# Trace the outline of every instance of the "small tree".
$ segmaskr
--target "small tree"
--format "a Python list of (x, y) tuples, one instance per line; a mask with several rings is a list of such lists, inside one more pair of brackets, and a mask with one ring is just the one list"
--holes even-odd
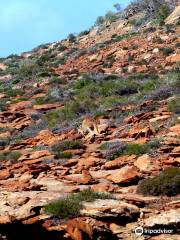
[(156, 16), (157, 23), (161, 26), (164, 25), (164, 21), (168, 16), (170, 14), (170, 10), (167, 4), (163, 4), (158, 10)]
[(95, 25), (99, 26), (103, 24), (105, 22), (105, 18), (103, 16), (99, 16), (96, 20)]
[(117, 3), (113, 5), (117, 12), (121, 12), (121, 5), (118, 3)]
[(76, 36), (72, 33), (71, 32), (68, 36), (68, 40), (71, 42), (75, 42), (76, 38)]
[(108, 11), (105, 15), (105, 19), (109, 21), (112, 21), (114, 18), (114, 13), (112, 11)]

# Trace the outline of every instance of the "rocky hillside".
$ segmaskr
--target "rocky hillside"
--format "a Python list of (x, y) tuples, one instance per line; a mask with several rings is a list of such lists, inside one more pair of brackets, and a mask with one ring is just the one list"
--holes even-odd
[[(44, 44), (29, 52), (0, 59), (0, 239), (11, 240), (58, 240), (94, 240), (125, 239), (178, 240), (180, 225), (180, 87), (179, 65), (180, 59), (180, 8), (179, 1), (152, 1), (139, 0), (126, 8), (123, 12), (107, 15), (97, 21), (95, 26), (77, 36), (70, 34), (67, 39), (51, 44)], [(90, 119), (84, 128), (84, 119)], [(135, 232), (136, 227), (140, 227), (140, 232)], [(143, 226), (145, 234), (140, 234)], [(98, 129), (95, 133), (95, 124)]]

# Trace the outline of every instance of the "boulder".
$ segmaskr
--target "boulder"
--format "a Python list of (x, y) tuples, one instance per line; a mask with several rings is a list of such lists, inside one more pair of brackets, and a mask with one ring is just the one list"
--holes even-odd
[(110, 238), (110, 232), (106, 224), (100, 221), (87, 217), (78, 217), (80, 218), (73, 219), (68, 221), (66, 230), (73, 240), (84, 240), (84, 233), (86, 233), (87, 237), (87, 239), (97, 239), (96, 236), (107, 237), (109, 236)]
[(134, 162), (134, 164), (140, 171), (148, 172), (152, 172), (151, 171), (153, 168), (152, 161), (151, 157), (147, 154), (145, 154), (141, 156)]
[(131, 166), (128, 166), (128, 165), (124, 167), (120, 169), (120, 170), (113, 174), (108, 176), (107, 179), (115, 183), (122, 184), (130, 184), (132, 182), (137, 180), (138, 178), (138, 173), (135, 167)]
[(83, 209), (79, 212), (83, 215), (91, 217), (106, 218), (118, 218), (122, 220), (125, 219), (133, 220), (131, 219), (137, 219), (140, 213), (140, 211), (138, 207), (134, 205), (121, 201), (112, 199), (99, 199), (92, 202), (84, 202), (83, 205)]
[(146, 227), (154, 227), (158, 225), (158, 226), (162, 225), (163, 226), (172, 226), (176, 227), (179, 223), (180, 225), (180, 209), (170, 209), (172, 210), (162, 212), (162, 213), (155, 215), (152, 216), (144, 220), (146, 221), (144, 222)]
[(123, 166), (124, 165), (133, 161), (134, 159), (135, 161), (136, 156), (134, 155), (130, 155), (132, 156), (124, 156), (116, 158), (115, 160), (109, 161), (104, 164), (104, 168), (109, 170), (110, 169), (116, 169)]

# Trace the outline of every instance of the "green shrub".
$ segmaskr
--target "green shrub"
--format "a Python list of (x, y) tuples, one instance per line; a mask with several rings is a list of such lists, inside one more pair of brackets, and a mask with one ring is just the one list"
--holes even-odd
[(60, 199), (51, 203), (47, 204), (44, 208), (45, 213), (51, 215), (62, 218), (62, 219), (66, 219), (78, 216), (80, 211), (82, 208), (83, 207), (82, 202), (85, 201), (93, 201), (97, 199), (105, 199), (112, 198), (112, 196), (108, 194), (95, 192), (89, 189), (88, 190), (84, 190), (76, 194), (71, 194), (68, 196)]
[(106, 108), (110, 108), (118, 105), (122, 103), (122, 102), (126, 102), (126, 101), (128, 98), (122, 100), (122, 98), (118, 98), (117, 96), (110, 96), (106, 97), (102, 97), (100, 101), (100, 106), (101, 106), (106, 109)]
[(96, 26), (100, 26), (101, 25), (105, 22), (105, 18), (102, 16), (98, 16), (100, 17), (97, 17), (95, 24)]
[(69, 152), (57, 152), (55, 158), (58, 159), (68, 159), (72, 158), (73, 154)]
[(52, 145), (52, 150), (55, 151), (63, 151), (71, 149), (79, 149), (84, 148), (84, 146), (82, 142), (83, 141), (77, 140), (67, 140), (63, 141), (53, 146)]
[(180, 20), (179, 19), (176, 23), (176, 26), (180, 26)]
[(39, 65), (34, 61), (30, 60), (25, 60), (27, 61), (22, 61), (24, 62), (20, 63), (18, 70), (18, 76), (22, 79), (31, 77), (35, 77), (39, 71), (40, 69)]
[(170, 24), (166, 24), (164, 27), (165, 33), (169, 34), (170, 33), (174, 33), (174, 25)]
[(45, 114), (44, 117), (43, 117), (45, 121), (47, 121), (49, 128), (51, 128), (56, 127), (54, 126), (58, 123), (59, 119), (59, 112), (58, 110), (54, 110), (52, 111), (51, 111)]
[(104, 17), (105, 19), (106, 20), (110, 22), (113, 22), (117, 20), (118, 18), (112, 11), (108, 11), (105, 15)]
[(62, 45), (61, 44), (58, 48), (59, 51), (62, 52), (66, 50), (68, 48), (66, 46)]
[(147, 63), (147, 61), (143, 59), (138, 62), (136, 63), (139, 65), (146, 65)]
[(91, 78), (86, 75), (85, 75), (83, 76), (81, 77), (83, 78), (76, 80), (74, 83), (74, 87), (73, 85), (74, 89), (81, 89), (86, 86), (90, 84), (92, 81), (93, 80), (89, 79)]
[(100, 146), (100, 149), (105, 150), (104, 155), (103, 153), (104, 158), (106, 158), (108, 160), (113, 160), (118, 157), (123, 155), (125, 150), (127, 146), (125, 143), (117, 142), (107, 142), (109, 143), (105, 143)]
[(50, 61), (51, 56), (50, 53), (46, 53), (42, 55), (37, 59), (37, 64), (41, 66), (45, 64), (46, 62)]
[(131, 25), (135, 25), (137, 21), (136, 19), (131, 19), (127, 22)]
[(20, 158), (22, 154), (18, 151), (13, 151), (11, 152), (6, 152), (0, 153), (0, 160), (1, 160), (10, 161), (8, 160), (15, 162)]
[(138, 156), (139, 156), (148, 152), (149, 151), (149, 147), (148, 144), (142, 144), (144, 145), (136, 144), (128, 144), (126, 149), (125, 154), (129, 155), (133, 155), (134, 154)]
[(167, 47), (168, 48), (160, 48), (160, 51), (162, 51), (164, 55), (168, 56), (174, 52), (175, 51), (171, 48)]
[(101, 150), (105, 151), (103, 155), (104, 155), (105, 158), (109, 160), (113, 160), (118, 157), (125, 155), (132, 155), (134, 154), (138, 156), (142, 155), (146, 153), (151, 153), (151, 150), (154, 150), (159, 147), (160, 143), (156, 141), (152, 141), (150, 142), (142, 145), (138, 144), (129, 144), (118, 142), (110, 142), (104, 143), (98, 148)]
[(79, 34), (79, 36), (81, 36), (88, 35), (90, 31), (88, 30), (83, 30), (85, 31), (81, 31)]
[(127, 67), (123, 67), (122, 69), (122, 73), (127, 73), (128, 72), (128, 68)]
[(143, 33), (152, 33), (156, 31), (156, 28), (154, 27), (149, 27), (145, 29), (144, 28)]
[(155, 177), (146, 179), (140, 182), (137, 189), (137, 192), (146, 195), (153, 195), (157, 196), (162, 194), (163, 195), (172, 196), (176, 195), (180, 193), (180, 169), (177, 167), (172, 167), (165, 170)]
[(160, 140), (158, 139), (155, 139), (151, 140), (151, 141), (147, 143), (147, 145), (150, 151), (153, 150), (153, 151), (161, 146)]
[(61, 57), (60, 59), (53, 61), (50, 63), (51, 67), (58, 67), (60, 65), (65, 65), (67, 60), (67, 58), (65, 57)]
[(168, 110), (175, 113), (179, 114), (180, 112), (180, 97), (177, 97), (169, 101), (168, 106)]
[(8, 159), (16, 161), (17, 160), (21, 157), (22, 154), (18, 151), (13, 151), (15, 152), (10, 152), (8, 155)]
[(0, 127), (0, 133), (6, 132), (8, 129), (9, 128)]
[(8, 106), (7, 101), (6, 99), (1, 99), (0, 104), (0, 111), (6, 111)]
[(76, 41), (76, 36), (72, 33), (71, 32), (68, 36), (68, 40), (73, 43), (74, 42)]
[(66, 122), (67, 120), (67, 122), (83, 115), (87, 113), (89, 113), (97, 107), (95, 102), (93, 102), (90, 98), (86, 97), (88, 98), (80, 99), (80, 98), (76, 100), (70, 102), (66, 104), (64, 108), (62, 108), (59, 112), (59, 119)]
[(113, 198), (112, 195), (111, 195), (108, 193), (103, 193), (95, 192), (90, 189), (85, 189), (87, 190), (84, 190), (80, 192), (76, 195), (76, 197), (78, 200), (79, 201), (85, 201), (89, 202), (93, 201), (97, 199), (111, 199)]
[[(51, 111), (47, 113), (44, 117), (44, 119), (48, 122), (48, 126), (51, 128), (55, 127), (57, 123), (62, 124), (69, 124), (73, 125), (78, 119), (78, 118), (87, 113), (89, 113), (96, 108), (95, 102), (88, 98), (84, 99), (78, 99), (73, 101), (67, 102), (63, 108), (61, 109)], [(74, 119), (74, 123), (73, 121)]]
[(159, 79), (151, 78), (153, 79), (149, 78), (151, 79), (147, 79), (146, 81), (142, 82), (141, 87), (140, 85), (141, 94), (146, 95), (148, 94), (146, 93), (148, 93), (155, 90), (160, 86), (160, 82)]
[(15, 97), (19, 95), (20, 96), (22, 96), (24, 93), (25, 92), (21, 89), (16, 89), (8, 88), (7, 90), (6, 88), (6, 93), (8, 97)]
[(161, 26), (165, 24), (164, 20), (167, 18), (170, 13), (170, 10), (167, 4), (162, 4), (159, 8), (156, 14), (156, 18), (155, 22)]
[(133, 36), (135, 36), (139, 33), (135, 32), (129, 32), (131, 33), (123, 34), (121, 35), (116, 37), (115, 40), (115, 42), (118, 42), (129, 38)]
[[(3, 149), (7, 146), (8, 146), (10, 142), (10, 138), (9, 137), (7, 138), (3, 138), (1, 139), (0, 137), (0, 148), (3, 147)], [(1, 134), (1, 130), (0, 128), (0, 132)]]
[(163, 80), (165, 82), (163, 83), (175, 89), (179, 89), (180, 87), (180, 83), (179, 78), (180, 80), (180, 73), (178, 69), (176, 72), (176, 68), (175, 70), (170, 72), (165, 76)]
[[(64, 107), (64, 108), (58, 110), (54, 110), (49, 112), (45, 114), (44, 119), (46, 121), (47, 121), (49, 128), (53, 128), (59, 123), (72, 123), (73, 118), (74, 119), (76, 119), (79, 114), (79, 111), (82, 111), (82, 113), (86, 113), (84, 112), (88, 109), (85, 108), (86, 104), (85, 102), (80, 103), (80, 102), (73, 101), (69, 103), (67, 103)], [(82, 108), (81, 106), (82, 103)]]
[(13, 99), (13, 101), (11, 102), (16, 103), (23, 101), (28, 101), (30, 99), (26, 97), (19, 97), (21, 98)]
[(40, 97), (35, 99), (35, 104), (40, 105), (48, 103), (46, 100), (46, 96), (44, 97)]
[(103, 67), (108, 68), (112, 67), (114, 62), (117, 60), (115, 58), (112, 54), (110, 57), (109, 55), (106, 59), (104, 65), (103, 63)]
[(54, 77), (51, 78), (49, 82), (51, 84), (63, 84), (66, 82), (59, 77), (54, 76)]
[(160, 88), (162, 87), (158, 88), (159, 89), (155, 90), (152, 92), (147, 96), (146, 97), (146, 98), (154, 101), (158, 101), (166, 99), (170, 97), (170, 95), (171, 97), (173, 93), (172, 88), (164, 87)]
[(45, 95), (47, 96), (36, 98), (35, 100), (35, 104), (39, 105), (46, 104), (50, 104), (58, 102), (57, 101), (57, 99), (49, 95)]
[(20, 82), (20, 80), (18, 79), (16, 79), (12, 81), (13, 86), (14, 85)]
[(77, 201), (74, 197), (70, 196), (69, 197), (63, 198), (59, 200), (53, 202), (49, 204), (44, 207), (45, 213), (51, 215), (62, 218), (63, 219), (67, 219), (69, 218), (78, 216), (79, 212), (80, 211), (82, 207), (81, 203)]
[(52, 147), (52, 151), (55, 153), (56, 157), (56, 158), (61, 159), (67, 159), (72, 158), (73, 154), (69, 152), (65, 152), (63, 151), (74, 149), (79, 149), (84, 148), (84, 146), (82, 142), (78, 140), (66, 140), (64, 141), (63, 141), (53, 146)]

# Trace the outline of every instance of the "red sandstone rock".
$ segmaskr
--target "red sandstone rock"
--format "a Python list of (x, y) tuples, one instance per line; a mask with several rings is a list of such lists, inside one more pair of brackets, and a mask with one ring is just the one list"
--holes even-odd
[(115, 183), (122, 184), (129, 183), (129, 184), (133, 181), (137, 180), (138, 178), (138, 173), (135, 167), (132, 167), (126, 166), (122, 168), (118, 171), (118, 172), (108, 176), (107, 179)]
[(124, 165), (132, 163), (135, 159), (137, 157), (134, 155), (130, 156), (123, 156), (111, 161), (109, 161), (104, 164), (104, 168), (107, 169), (116, 169)]
[(19, 111), (24, 109), (30, 107), (32, 103), (31, 101), (21, 101), (21, 102), (13, 104), (10, 105), (9, 110), (13, 112), (15, 111)]
[(40, 105), (35, 105), (34, 104), (33, 109), (38, 110), (46, 111), (52, 109), (60, 108), (63, 107), (63, 104), (44, 104)]
[(134, 164), (135, 166), (141, 170), (139, 171), (150, 172), (151, 172), (153, 168), (153, 165), (151, 157), (146, 154), (145, 154), (141, 156), (134, 162)]
[(108, 230), (106, 224), (100, 221), (95, 220), (95, 219), (85, 217), (82, 217), (68, 221), (67, 226), (67, 231), (70, 235), (73, 240), (84, 240), (83, 233), (83, 232), (87, 234), (90, 239), (93, 239), (93, 235), (96, 231), (96, 235), (99, 231), (100, 236), (102, 233), (105, 237), (106, 233), (106, 230), (108, 234)]
[(5, 180), (9, 178), (10, 176), (11, 178), (12, 173), (7, 169), (2, 169), (4, 170), (0, 170), (0, 180)]

